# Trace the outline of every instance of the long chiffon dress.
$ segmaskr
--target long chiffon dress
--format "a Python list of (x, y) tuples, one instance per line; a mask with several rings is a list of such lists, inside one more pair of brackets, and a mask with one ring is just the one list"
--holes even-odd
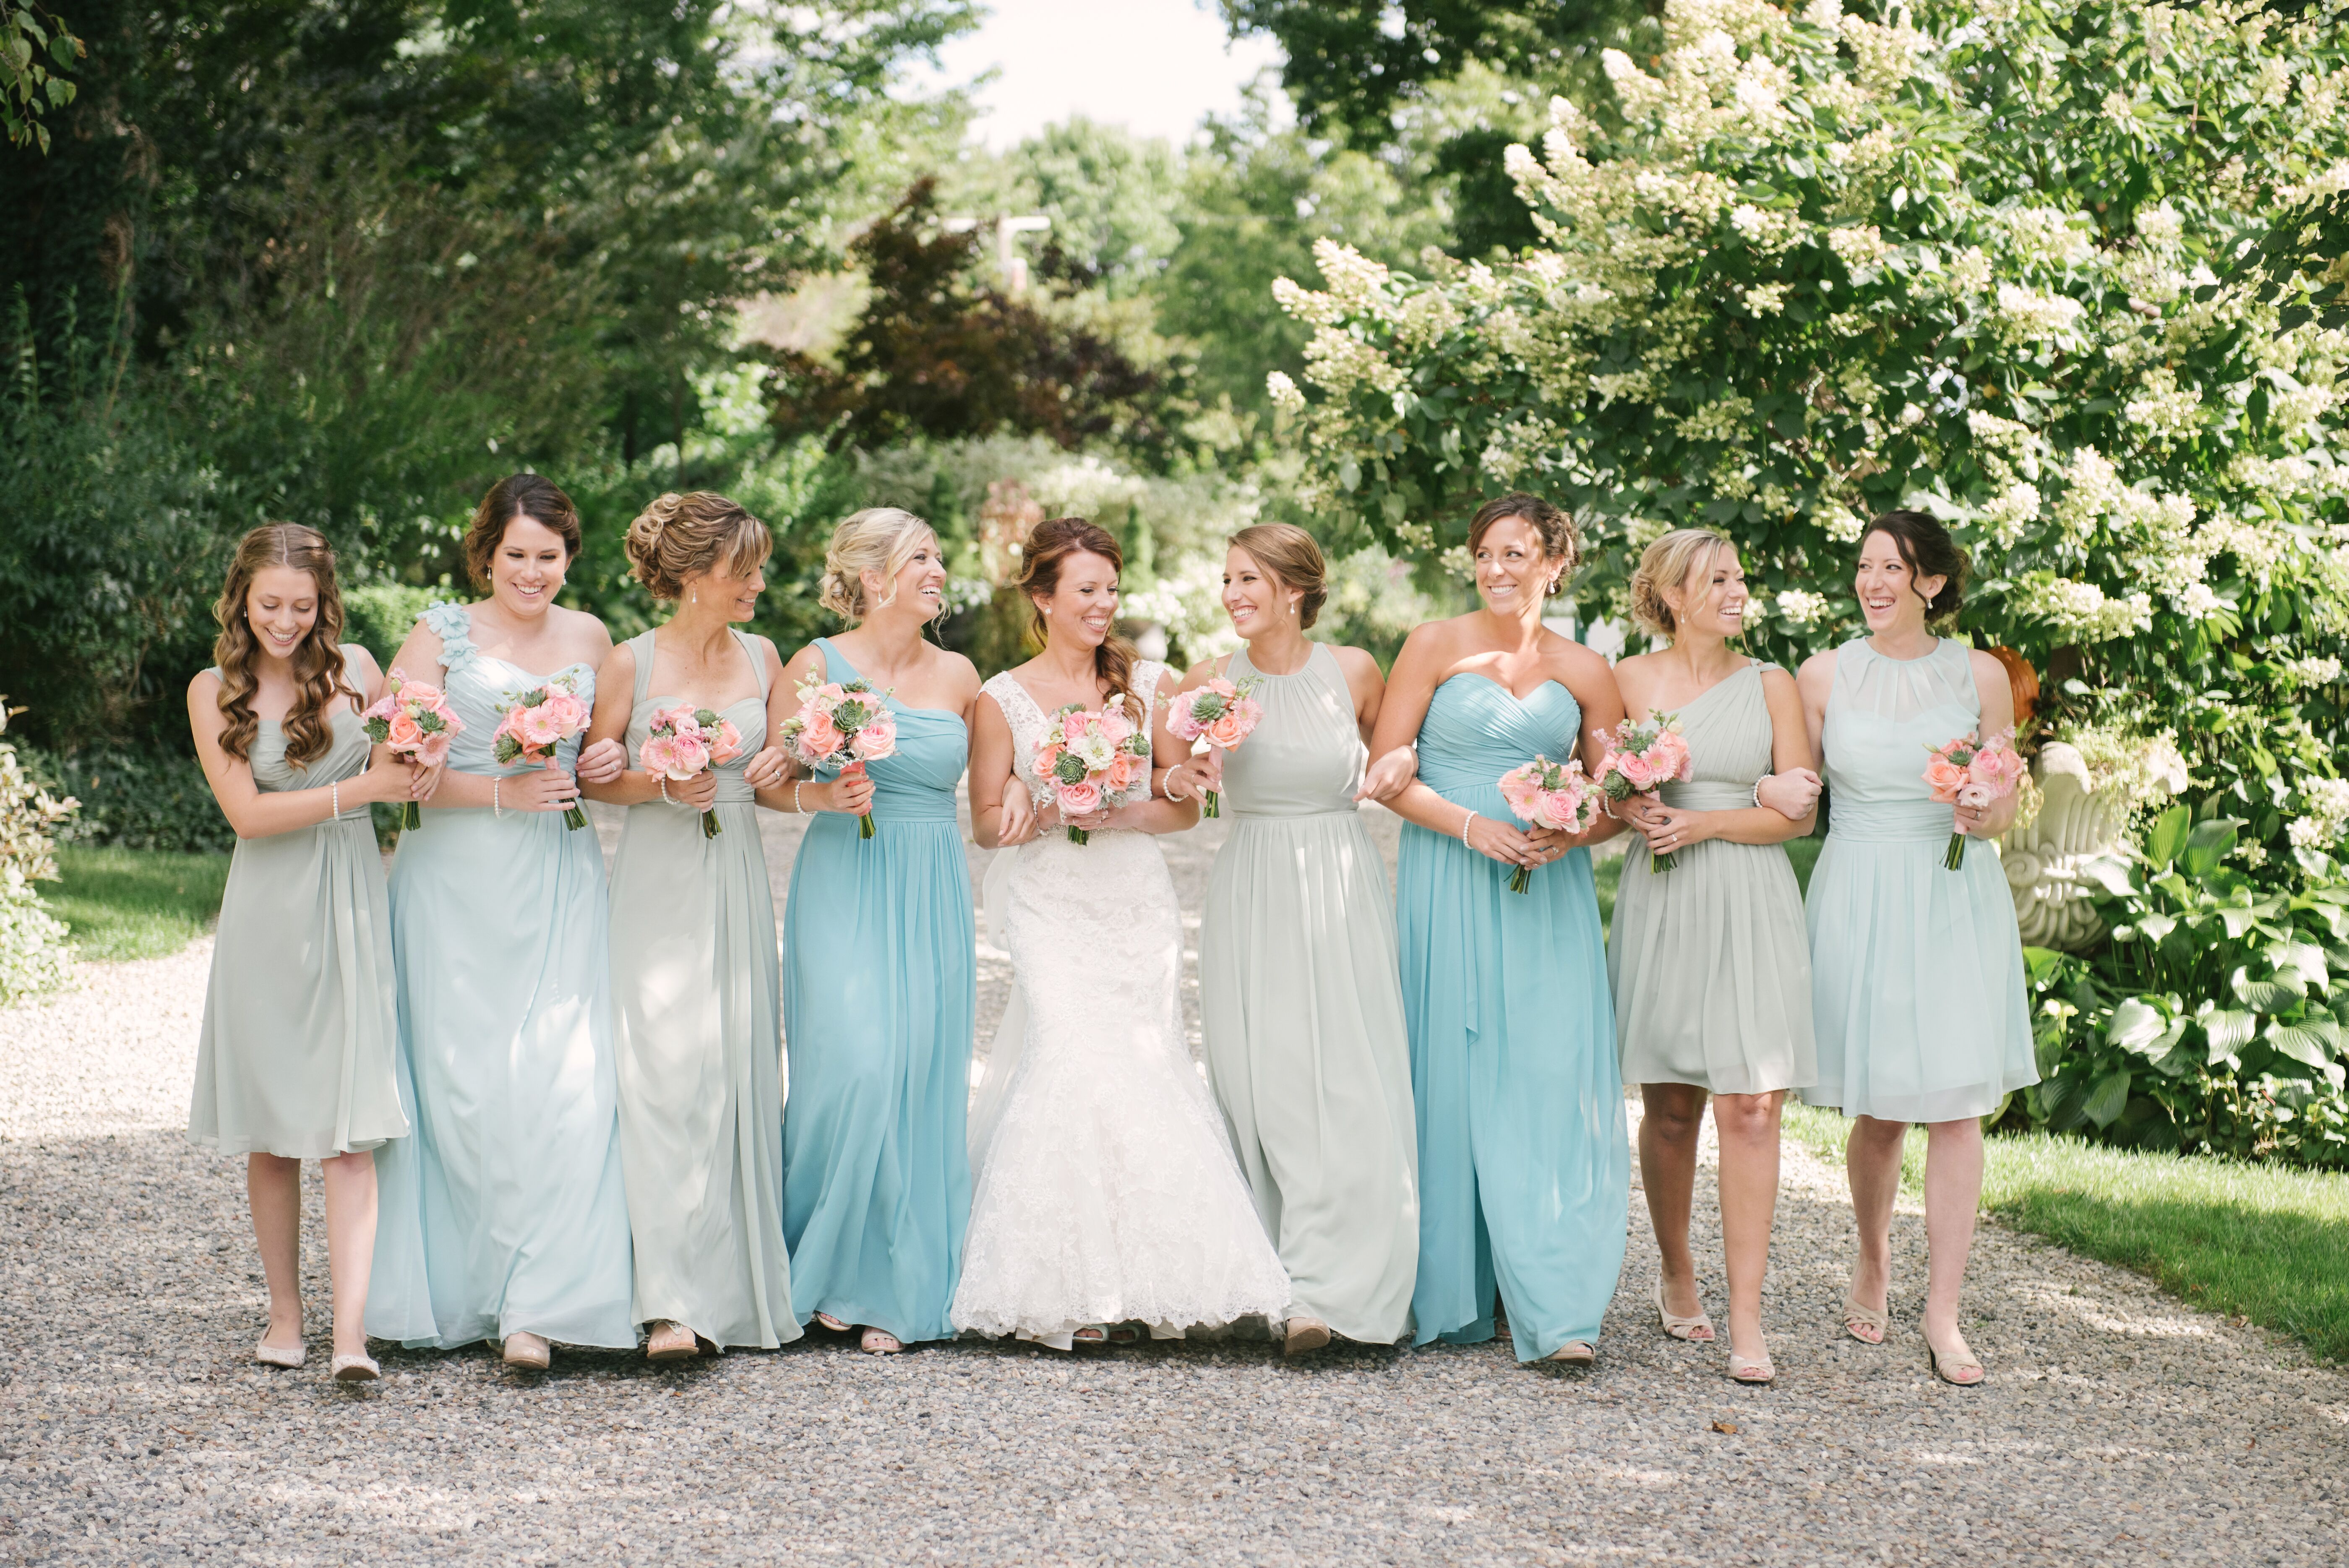
[[(1014, 995), (992, 1045), (971, 1126), (975, 1192), (964, 1267), (951, 1315), (956, 1327), (992, 1336), (1013, 1334), (1065, 1350), (1081, 1326), (1141, 1322), (1160, 1338), (1255, 1317), (1280, 1318), (1291, 1298), (1289, 1282), (1262, 1226), (1212, 1097), (1187, 1048), (1178, 999), (1183, 943), (1180, 910), (1162, 851), (1150, 835), (1129, 829), (1097, 829), (1080, 845), (1057, 826), (1018, 848), (998, 851), (987, 878), (990, 927), (1012, 959)], [(987, 683), (1011, 728), (1018, 775), (1037, 801), (1048, 799), (1032, 760), (1050, 719), (1008, 671)], [(1153, 661), (1136, 661), (1133, 693), (1147, 714), (1167, 670)]]
[[(1526, 893), (1508, 891), (1511, 870), (1446, 835), (1408, 823), (1402, 830), (1397, 883), (1402, 992), (1410, 1033), (1420, 1152), (1421, 1249), (1413, 1301), (1417, 1342), (1477, 1343), (1493, 1337), (1496, 1283), (1520, 1362), (1544, 1358), (1571, 1341), (1595, 1342), (1626, 1251), (1630, 1150), (1589, 853), (1578, 849), (1533, 872)], [(1582, 712), (1568, 690), (1550, 680), (1522, 699), (1484, 676), (1461, 673), (1437, 686), (1419, 735), (1420, 779), (1449, 801), (1513, 823), (1496, 780), (1539, 753), (1555, 759), (1575, 756)]]
[[(636, 1345), (629, 1222), (622, 1177), (611, 1033), (606, 886), (595, 832), (567, 830), (562, 812), (428, 808), (419, 828), (402, 834), (388, 887), (399, 993), (401, 1094), (416, 1132), (378, 1154), (379, 1224), (367, 1316), (370, 1334), (414, 1347), (451, 1347), (523, 1332), (574, 1345), (623, 1349)], [(592, 702), (595, 670), (583, 663), (543, 676), (477, 652), (464, 607), (436, 603), (419, 618), (441, 638), (446, 696), (466, 727), (453, 741), (449, 767), (477, 775), (512, 777), (530, 769), (497, 763), (492, 736), (511, 699), (560, 675)], [(575, 766), (577, 739), (563, 742), (558, 762)]]
[[(317, 1159), (378, 1147), (409, 1130), (395, 1086), (397, 1026), (389, 911), (367, 805), (355, 802), (327, 822), (237, 842), (224, 893), (208, 985), (188, 1130), (190, 1140), (224, 1154), (266, 1153), (291, 1159)], [(300, 769), (288, 766), (280, 722), (261, 719), (247, 757), (254, 781), (263, 792), (311, 789), (350, 779), (367, 770), (372, 748), (361, 720), (347, 699), (331, 708), (329, 751)]]
[(1930, 653), (1910, 661), (1889, 660), (1858, 639), (1840, 647), (1822, 736), (1830, 829), (1809, 885), (1807, 900), (1818, 1066), (1817, 1084), (1803, 1092), (1806, 1102), (1888, 1120), (1928, 1123), (1987, 1115), (2013, 1090), (2038, 1082), (2017, 918), (1994, 841), (1970, 837), (1960, 871), (1943, 864), (1954, 808), (1933, 800), (1922, 776), (1930, 748), (1977, 731), (1982, 713), (1966, 645), (1943, 637)]
[[(854, 816), (830, 812), (812, 816), (797, 855), (786, 909), (784, 1004), (791, 1082), (782, 1121), (784, 1221), (801, 1323), (819, 1310), (847, 1323), (879, 1328), (907, 1344), (952, 1336), (948, 1310), (958, 1276), (971, 1198), (966, 1121), (976, 1004), (974, 902), (955, 794), (968, 758), (968, 732), (960, 715), (885, 701), (898, 727), (895, 755), (869, 763), (876, 836), (862, 841)], [(829, 681), (859, 678), (830, 639), (820, 639)]]
[[(765, 742), (767, 663), (739, 631), (732, 635), (756, 674), (761, 692), (722, 710), (742, 737), (737, 758), (716, 768), (718, 836), (706, 836), (701, 813), (658, 799), (630, 807), (612, 872), (610, 956), (622, 1161), (634, 1243), (636, 1321), (677, 1321), (719, 1346), (772, 1347), (799, 1336), (781, 1222), (781, 1085), (775, 915), (756, 810), (743, 769)], [(682, 700), (653, 695), (654, 633), (631, 640), (636, 675), (626, 744), (633, 759), (648, 738), (655, 716)]]
[(1420, 1229), (1410, 1052), (1397, 973), (1395, 925), (1385, 869), (1354, 802), (1367, 760), (1347, 683), (1333, 652), (1316, 644), (1304, 668), (1286, 676), (1262, 674), (1237, 651), (1226, 673), (1233, 682), (1252, 681), (1264, 715), (1246, 742), (1226, 754), (1222, 798), (1232, 829), (1210, 872), (1199, 943), (1204, 1049), (1212, 1084), (1260, 1214), (1293, 1284), (1288, 1315), (1315, 1317), (1350, 1340), (1392, 1344), (1407, 1331)]
[[(1803, 927), (1802, 895), (1783, 844), (1750, 845), (1716, 838), (1677, 850), (1671, 871), (1657, 873), (1644, 836), (1631, 834), (1622, 871), (1609, 951), (1622, 1078), (1626, 1083), (1683, 1083), (1723, 1094), (1756, 1094), (1810, 1085), (1816, 1080), (1808, 944)], [(1751, 662), (1677, 710), (1693, 765), (1693, 779), (1661, 787), (1663, 805), (1694, 811), (1751, 808), (1754, 783), (1772, 770), (1775, 732), (1764, 689), (1762, 664)]]

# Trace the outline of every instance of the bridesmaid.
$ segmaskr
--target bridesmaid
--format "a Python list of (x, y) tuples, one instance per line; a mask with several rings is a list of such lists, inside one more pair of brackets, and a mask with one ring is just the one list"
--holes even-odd
[[(782, 669), (771, 642), (734, 629), (753, 617), (771, 543), (766, 525), (724, 496), (665, 493), (630, 524), (625, 547), (636, 578), (657, 600), (678, 604), (668, 622), (615, 648), (600, 668), (590, 742), (624, 739), (629, 769), (586, 794), (630, 809), (612, 872), (610, 959), (621, 1155), (634, 1246), (636, 1320), (648, 1324), (647, 1357), (656, 1360), (694, 1358), (700, 1346), (774, 1347), (802, 1334), (792, 1312), (781, 1220), (781, 1051), (774, 909), (752, 791), (784, 777), (784, 755), (768, 746), (767, 702)], [(677, 782), (634, 767), (657, 713), (681, 706), (714, 711), (737, 727), (742, 747), (737, 758)], [(712, 812), (722, 831), (705, 835), (703, 814)]]
[[(1371, 794), (1382, 799), (1410, 761), (1390, 754), (1417, 741), (1419, 777), (1392, 798), (1405, 820), (1397, 878), (1402, 986), (1411, 1042), (1421, 1179), (1420, 1255), (1413, 1300), (1417, 1342), (1479, 1343), (1493, 1336), (1496, 1282), (1519, 1358), (1588, 1365), (1624, 1254), (1629, 1179), (1624, 1112), (1588, 846), (1621, 830), (1608, 818), (1582, 838), (1518, 828), (1496, 787), (1501, 774), (1539, 755), (1597, 763), (1599, 734), (1623, 717), (1621, 699), (1603, 657), (1544, 628), (1541, 611), (1575, 565), (1579, 542), (1568, 517), (1540, 498), (1516, 493), (1482, 506), (1469, 527), (1482, 609), (1414, 629), (1398, 658), (1375, 730)], [(1505, 885), (1517, 866), (1537, 868), (1526, 895)]]
[(414, 1348), (501, 1340), (508, 1365), (543, 1370), (551, 1340), (606, 1348), (634, 1348), (628, 1217), (622, 1181), (609, 1014), (607, 914), (602, 857), (594, 830), (569, 831), (561, 814), (579, 799), (571, 763), (591, 782), (610, 782), (625, 764), (618, 744), (564, 742), (554, 766), (501, 766), (492, 736), (512, 697), (558, 676), (588, 698), (611, 640), (599, 620), (554, 604), (582, 538), (571, 500), (545, 478), (522, 473), (497, 482), (481, 502), (463, 543), (468, 572), (490, 596), (469, 606), (434, 604), (399, 650), (396, 668), (442, 672), (449, 701), (464, 724), (419, 830), (402, 834), (389, 887), (400, 1008), (403, 1096), (417, 1130), (384, 1160), (385, 1208), (368, 1314), (373, 1331)]
[[(1863, 538), (1854, 587), (1870, 634), (1805, 662), (1798, 681), (1809, 729), (1830, 795), (1829, 831), (1807, 892), (1819, 1080), (1803, 1098), (1855, 1118), (1847, 1160), (1860, 1247), (1845, 1309), (1847, 1331), (1865, 1344), (1881, 1344), (1889, 1327), (1889, 1231), (1908, 1123), (1927, 1124), (1926, 1206), (1930, 1275), (1922, 1325), (1932, 1370), (1946, 1382), (1973, 1387), (1985, 1376), (1959, 1328), (1958, 1307), (1983, 1175), (1981, 1119), (2013, 1090), (2038, 1082), (2015, 911), (1992, 843), (2014, 816), (2015, 795), (1980, 809), (1933, 802), (1922, 777), (1926, 750), (1962, 735), (1994, 736), (2013, 727), (2012, 688), (1998, 661), (1927, 626), (1957, 617), (1969, 562), (1939, 522), (1922, 512), (1898, 510), (1876, 519)], [(1945, 870), (1942, 851), (1954, 826), (1973, 839), (1961, 871)]]
[[(864, 679), (885, 697), (897, 727), (895, 754), (868, 766), (761, 792), (762, 804), (812, 814), (794, 863), (786, 912), (784, 1005), (790, 1089), (783, 1119), (784, 1222), (801, 1317), (839, 1333), (860, 1327), (862, 1349), (887, 1355), (912, 1342), (952, 1337), (947, 1314), (958, 1277), (971, 1190), (965, 1128), (976, 1006), (974, 903), (956, 799), (980, 682), (969, 660), (923, 640), (923, 630), (943, 614), (946, 569), (936, 535), (924, 521), (895, 508), (859, 511), (835, 529), (821, 583), (822, 603), (851, 628), (835, 638), (818, 638), (792, 657), (771, 713), (776, 723), (794, 710), (797, 686)], [(857, 817), (870, 810), (878, 831), (861, 841)]]
[(1385, 682), (1369, 653), (1307, 639), (1326, 594), (1324, 557), (1309, 533), (1288, 523), (1263, 523), (1231, 536), (1222, 600), (1247, 647), (1192, 669), (1184, 691), (1219, 676), (1252, 686), (1264, 717), (1244, 744), (1228, 754), (1215, 748), (1168, 771), (1163, 787), (1173, 799), (1221, 789), (1234, 824), (1211, 872), (1199, 943), (1204, 1042), (1210, 1078), (1263, 1221), (1293, 1284), (1285, 1338), (1290, 1355), (1325, 1346), (1333, 1332), (1357, 1341), (1391, 1345), (1406, 1332), (1416, 1265), (1419, 1222), (1410, 1053), (1396, 973), (1396, 935), (1384, 865), (1357, 814), (1368, 736), (1377, 719)]
[(364, 647), (337, 644), (344, 620), (332, 552), (321, 534), (296, 524), (256, 527), (240, 542), (216, 607), (215, 665), (191, 682), (187, 704), (197, 752), (217, 801), (239, 839), (225, 889), (205, 1006), (188, 1136), (202, 1146), (247, 1157), (248, 1196), (269, 1295), (269, 1324), (254, 1354), (262, 1364), (299, 1368), (305, 1359), (299, 1268), (300, 1162), (315, 1158), (323, 1167), (334, 1315), (332, 1376), (346, 1382), (376, 1380), (363, 1323), (378, 1214), (374, 1150), (409, 1133), (393, 1078), (397, 1034), (388, 909), (367, 804), (427, 797), (432, 780), (370, 745), (357, 710), (382, 695), (384, 677)]
[[(1766, 1384), (1775, 1376), (1761, 1334), (1760, 1305), (1778, 1181), (1779, 1126), (1785, 1090), (1816, 1082), (1808, 951), (1801, 934), (1801, 893), (1782, 843), (1808, 831), (1816, 789), (1795, 682), (1780, 667), (1737, 655), (1727, 643), (1741, 633), (1748, 594), (1734, 544), (1714, 531), (1683, 528), (1650, 543), (1630, 584), (1632, 616), (1653, 636), (1671, 638), (1669, 648), (1620, 660), (1614, 673), (1631, 715), (1677, 714), (1692, 758), (1694, 778), (1661, 787), (1661, 806), (1630, 812), (1645, 835), (1626, 856), (1609, 952), (1622, 1079), (1640, 1085), (1644, 1109), (1638, 1141), (1641, 1178), (1662, 1263), (1654, 1304), (1666, 1333), (1682, 1339), (1711, 1341), (1688, 1242), (1701, 1123), (1709, 1093), (1719, 1139), (1720, 1212), (1729, 1284), (1730, 1377)], [(1788, 814), (1763, 803), (1763, 783), (1796, 797)], [(1654, 873), (1650, 852), (1673, 854), (1673, 870)]]

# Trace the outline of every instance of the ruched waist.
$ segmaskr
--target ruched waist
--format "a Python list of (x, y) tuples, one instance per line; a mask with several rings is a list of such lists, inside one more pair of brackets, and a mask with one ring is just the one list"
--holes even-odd
[(1829, 838), (1858, 842), (1919, 842), (1945, 841), (1954, 829), (1953, 809), (1949, 803), (1923, 800), (1853, 802), (1831, 798), (1829, 804)]
[(721, 769), (716, 771), (717, 788), (714, 803), (727, 805), (755, 805), (755, 791), (740, 770)]
[(1717, 781), (1698, 780), (1664, 784), (1658, 792), (1664, 806), (1694, 810), (1719, 810), (1751, 808), (1754, 804), (1753, 786)]
[(1309, 812), (1280, 812), (1249, 811), (1228, 808), (1225, 814), (1237, 821), (1252, 822), (1313, 822), (1353, 819), (1359, 816), (1359, 809)]
[(916, 790), (894, 790), (876, 788), (870, 810), (877, 821), (933, 821), (953, 823), (958, 819), (953, 791)]

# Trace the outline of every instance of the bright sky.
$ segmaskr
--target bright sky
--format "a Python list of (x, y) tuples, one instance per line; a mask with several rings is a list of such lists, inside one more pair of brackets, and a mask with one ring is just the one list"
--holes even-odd
[(1230, 42), (1210, 0), (997, 0), (991, 14), (978, 31), (942, 49), (947, 82), (967, 84), (993, 66), (999, 75), (979, 93), (975, 135), (991, 148), (1001, 150), (1050, 123), (1081, 114), (1098, 122), (1122, 125), (1137, 134), (1185, 143), (1206, 114), (1237, 108), (1243, 89), (1260, 69), (1278, 64), (1280, 51), (1268, 37)]

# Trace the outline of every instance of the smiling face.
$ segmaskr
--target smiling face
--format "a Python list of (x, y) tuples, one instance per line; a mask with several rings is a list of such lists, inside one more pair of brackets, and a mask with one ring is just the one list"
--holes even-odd
[(1520, 614), (1527, 603), (1541, 602), (1565, 565), (1563, 559), (1546, 556), (1539, 530), (1522, 518), (1507, 517), (1492, 523), (1477, 542), (1475, 557), (1477, 589), (1486, 606), (1500, 614)]
[(1898, 540), (1889, 531), (1878, 530), (1867, 534), (1862, 545), (1853, 586), (1867, 624), (1872, 634), (1922, 630), (1930, 601), (1940, 593), (1948, 579), (1939, 575), (1920, 577), (1902, 556)]
[(911, 609), (923, 623), (935, 619), (945, 611), (943, 593), (947, 576), (943, 552), (934, 533), (925, 531), (914, 542), (913, 552), (900, 567), (892, 582), (879, 571), (868, 570), (859, 575), (867, 601), (877, 611), (884, 607), (893, 610)]
[(1278, 625), (1292, 624), (1301, 595), (1263, 569), (1247, 551), (1235, 545), (1229, 549), (1224, 572), (1222, 603), (1231, 618), (1235, 630), (1244, 639), (1250, 639)]
[(753, 563), (737, 567), (722, 561), (716, 569), (684, 580), (691, 603), (719, 605), (730, 622), (741, 623), (754, 619), (758, 598), (766, 585), (762, 570)]
[(1728, 639), (1740, 634), (1749, 597), (1743, 569), (1734, 548), (1724, 544), (1699, 555), (1682, 585), (1666, 594), (1677, 630)]
[(254, 573), (245, 597), (245, 615), (258, 645), (264, 654), (277, 659), (289, 659), (318, 622), (319, 594), (316, 580), (307, 570), (282, 565), (262, 568)]
[(1113, 624), (1119, 601), (1116, 565), (1107, 558), (1083, 550), (1073, 551), (1061, 560), (1054, 591), (1050, 594), (1033, 596), (1050, 640), (1096, 648), (1107, 639)]
[(507, 523), (491, 562), (492, 595), (501, 607), (520, 617), (543, 615), (563, 586), (570, 559), (563, 536), (525, 513), (518, 513)]

